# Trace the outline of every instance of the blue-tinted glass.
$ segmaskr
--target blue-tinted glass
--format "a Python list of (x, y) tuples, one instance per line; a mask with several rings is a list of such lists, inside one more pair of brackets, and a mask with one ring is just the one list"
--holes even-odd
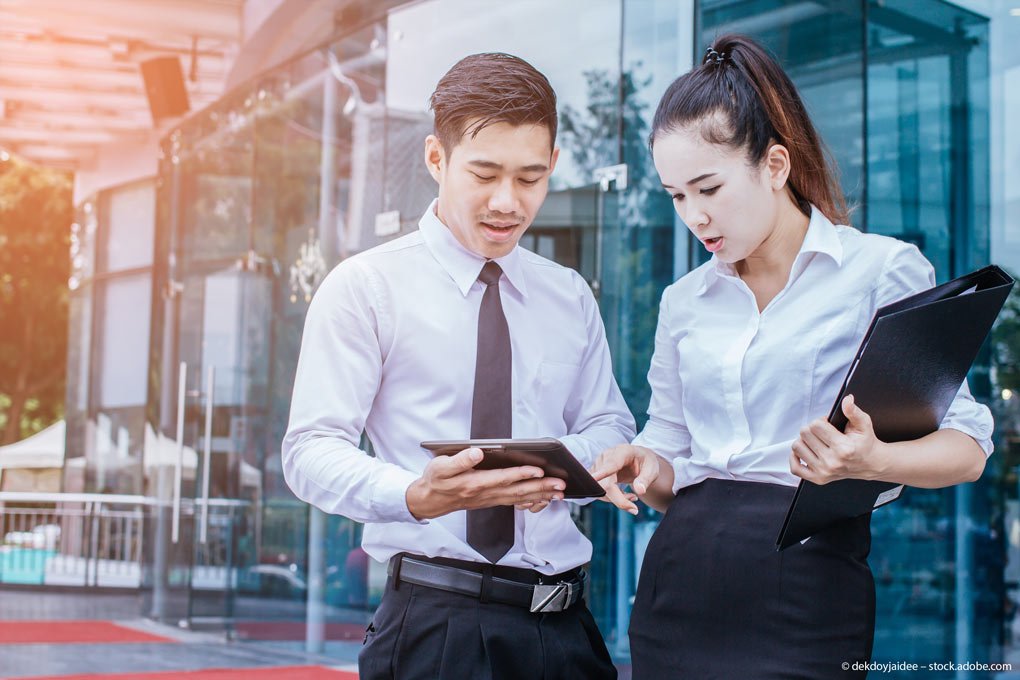
[[(987, 21), (947, 3), (869, 2), (868, 7), (868, 152), (867, 229), (916, 244), (935, 267), (937, 279), (943, 281), (988, 263)], [(999, 477), (995, 458), (978, 484), (931, 491), (913, 489), (901, 501), (873, 515), (872, 567), (876, 577), (877, 601), (875, 659), (882, 660), (909, 658), (994, 660), (998, 655), (1003, 605), (1002, 570), (994, 556), (1003, 552), (1001, 518), (991, 518)], [(970, 375), (970, 385), (977, 399), (986, 401), (989, 393), (987, 354), (982, 353)], [(947, 671), (934, 677), (955, 677)]]
[[(673, 209), (672, 202), (659, 181), (647, 145), (653, 115), (660, 96), (671, 81), (690, 67), (692, 55), (691, 27), (694, 14), (692, 2), (626, 2), (624, 8), (620, 82), (614, 84), (619, 96), (621, 162), (627, 165), (626, 190), (601, 193), (601, 286), (599, 299), (619, 385), (640, 426), (645, 421), (649, 395), (646, 377), (653, 346), (659, 299), (665, 286), (687, 271), (687, 231)], [(657, 523), (657, 514), (646, 509), (636, 518), (605, 504), (591, 504), (584, 509), (584, 524), (593, 542), (592, 583), (589, 604), (615, 658), (625, 661), (630, 655), (627, 634), (632, 600), (645, 546)]]
[[(863, 26), (863, 8), (860, 0), (839, 0), (827, 3), (790, 3), (777, 0), (732, 2), (721, 0), (703, 0), (700, 4), (698, 57), (715, 36), (730, 32), (744, 33), (762, 42), (775, 56), (798, 89), (814, 125), (838, 169), (840, 183), (852, 211), (851, 220), (856, 227), (863, 227), (864, 215), (860, 207), (865, 198), (864, 161), (865, 134)], [(696, 243), (692, 249), (694, 264), (707, 261), (710, 255)]]

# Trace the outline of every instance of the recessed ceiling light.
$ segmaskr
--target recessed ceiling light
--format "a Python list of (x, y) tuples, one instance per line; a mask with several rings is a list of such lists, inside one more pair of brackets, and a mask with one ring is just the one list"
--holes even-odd
[(1020, 17), (1020, 7), (1018, 7), (1010, 10), (1010, 15)]

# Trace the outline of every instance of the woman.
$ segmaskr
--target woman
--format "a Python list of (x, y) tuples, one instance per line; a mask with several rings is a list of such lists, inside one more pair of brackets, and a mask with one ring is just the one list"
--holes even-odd
[(867, 560), (870, 544), (869, 517), (845, 521), (783, 552), (776, 552), (774, 540), (800, 478), (820, 484), (844, 478), (875, 479), (934, 489), (979, 478), (990, 450), (991, 415), (963, 385), (938, 432), (914, 441), (891, 444), (877, 440), (868, 415), (848, 397), (840, 404), (850, 423), (842, 433), (824, 419), (876, 309), (934, 284), (933, 268), (913, 245), (846, 227), (849, 221), (845, 201), (799, 95), (786, 74), (760, 45), (741, 35), (717, 38), (700, 66), (677, 79), (662, 97), (655, 115), (650, 142), (657, 172), (681, 219), (714, 257), (667, 288), (662, 297), (649, 378), (652, 390), (648, 423), (632, 444), (604, 451), (592, 469), (617, 507), (637, 513), (632, 497), (617, 486), (626, 482), (646, 504), (666, 513), (645, 553), (630, 626), (634, 678), (828, 678), (867, 675), (852, 670), (853, 662), (870, 659), (874, 628), (874, 584)]

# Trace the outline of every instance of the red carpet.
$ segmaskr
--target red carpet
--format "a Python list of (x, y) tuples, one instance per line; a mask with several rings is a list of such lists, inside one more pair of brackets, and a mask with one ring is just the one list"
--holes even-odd
[(75, 643), (171, 643), (175, 640), (127, 628), (108, 621), (0, 621), (0, 645), (9, 644), (52, 643), (56, 644)]
[(358, 673), (333, 670), (319, 666), (302, 666), (296, 667), (247, 668), (239, 669), (211, 669), (192, 671), (179, 670), (162, 672), (117, 674), (91, 674), (39, 677), (32, 680), (168, 680), (180, 678), (184, 680), (358, 680)]
[[(235, 631), (240, 639), (252, 640), (285, 641), (304, 640), (306, 636), (306, 623), (302, 621), (237, 621), (234, 626)], [(328, 641), (346, 640), (359, 642), (363, 640), (366, 630), (366, 624), (339, 623), (325, 623), (324, 637)]]

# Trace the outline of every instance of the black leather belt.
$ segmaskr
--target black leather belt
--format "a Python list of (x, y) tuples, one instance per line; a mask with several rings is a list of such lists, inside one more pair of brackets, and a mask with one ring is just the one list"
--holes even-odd
[[(564, 611), (582, 598), (587, 575), (581, 570), (556, 577), (543, 577), (539, 574), (537, 583), (527, 583), (492, 575), (492, 568), (487, 565), (478, 564), (477, 569), (454, 566), (439, 563), (429, 558), (401, 554), (393, 557), (389, 563), (388, 572), (395, 583), (408, 583), (475, 597), (483, 600), (524, 607), (535, 613)], [(543, 580), (554, 580), (548, 584)]]

